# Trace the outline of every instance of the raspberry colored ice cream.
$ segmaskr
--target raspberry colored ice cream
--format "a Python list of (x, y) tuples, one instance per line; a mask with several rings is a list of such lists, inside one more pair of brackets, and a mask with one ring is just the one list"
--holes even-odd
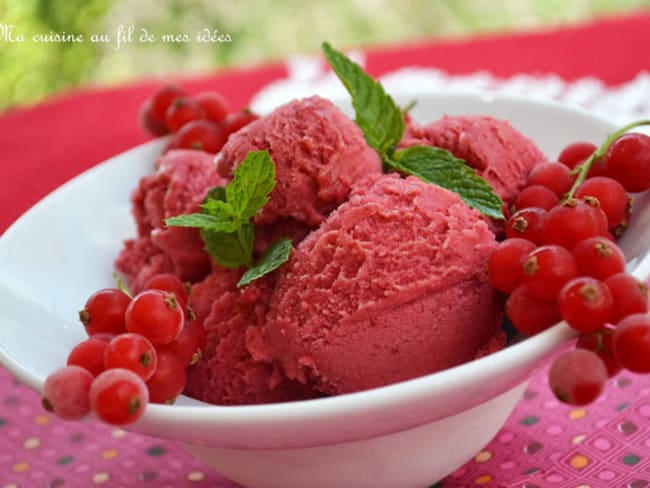
[(458, 195), (413, 177), (404, 179), (394, 175), (381, 175), (354, 189), (349, 200), (338, 207), (320, 227), (301, 242), (288, 263), (282, 268), (270, 303), (265, 325), (268, 355), (281, 363), (288, 377), (309, 384), (330, 395), (362, 390), (438, 371), (472, 359), (497, 332), (501, 321), (502, 299), (489, 282), (485, 265), (487, 257), (496, 245), (495, 237), (477, 211), (469, 209)]
[[(223, 178), (230, 179), (236, 166), (253, 150), (267, 149), (276, 166), (276, 184), (269, 201), (256, 217), (256, 250), (262, 250), (279, 237), (289, 236), (297, 243), (322, 222), (331, 211), (346, 200), (354, 184), (364, 175), (381, 172), (379, 156), (369, 147), (357, 126), (329, 101), (316, 97), (295, 101), (276, 109), (273, 113), (250, 124), (232, 136), (217, 158), (217, 168)], [(205, 359), (189, 371), (188, 394), (205, 401), (220, 404), (250, 404), (303, 399), (322, 395), (309, 385), (287, 378), (279, 364), (266, 354), (264, 323), (268, 302), (273, 292), (274, 277), (258, 281), (241, 290), (235, 287), (242, 271), (230, 271), (215, 265), (211, 275), (193, 287), (189, 302), (199, 317), (203, 317), (208, 337)]]
[[(216, 159), (200, 151), (171, 151), (160, 159), (155, 173), (142, 179), (131, 200), (139, 234), (126, 243), (115, 264), (136, 293), (151, 275), (170, 271), (193, 284), (188, 303), (206, 327), (207, 344), (201, 361), (189, 368), (186, 394), (210, 403), (228, 405), (281, 402), (363, 390), (436, 372), (502, 348), (504, 341), (500, 328), (504, 299), (489, 282), (485, 262), (497, 243), (486, 218), (468, 207), (458, 195), (415, 178), (383, 174), (379, 156), (369, 147), (357, 126), (330, 102), (316, 96), (290, 102), (232, 135)], [(255, 217), (255, 251), (257, 255), (276, 239), (289, 236), (295, 244), (289, 261), (278, 270), (242, 288), (236, 286), (244, 270), (230, 270), (217, 265), (206, 253), (197, 229), (164, 226), (165, 218), (196, 212), (210, 187), (226, 185), (249, 151), (267, 149), (276, 166), (276, 184), (269, 201)], [(521, 187), (530, 168), (544, 157), (531, 142), (504, 122), (485, 117), (446, 117), (427, 126), (410, 125), (402, 145), (429, 144), (447, 148), (476, 168), (506, 201)]]
[(272, 288), (272, 282), (265, 280), (257, 281), (244, 288), (237, 288), (236, 283), (242, 274), (242, 270), (229, 270), (215, 265), (213, 272), (203, 280), (192, 287), (189, 304), (203, 322), (206, 329), (207, 345), (203, 353), (205, 359), (189, 369), (186, 394), (209, 403), (228, 405), (268, 403), (311, 398), (318, 395), (311, 387), (288, 379), (278, 365), (270, 361), (259, 360), (253, 356), (256, 347), (247, 337), (256, 335), (255, 331), (263, 322)]
[(154, 274), (162, 272), (173, 272), (185, 281), (197, 281), (210, 272), (210, 258), (203, 250), (204, 244), (197, 229), (170, 227), (165, 226), (164, 219), (186, 213), (197, 212), (208, 190), (213, 186), (226, 184), (224, 180), (216, 173), (213, 156), (201, 151), (187, 150), (173, 150), (168, 152), (159, 159), (156, 170), (153, 174), (143, 177), (132, 196), (133, 212), (136, 222), (138, 233), (136, 238), (126, 241), (124, 247), (116, 261), (116, 269), (122, 273), (134, 292), (139, 291), (146, 280)]
[(270, 196), (270, 200), (256, 217), (256, 224), (270, 224), (279, 221), (294, 221), (305, 225), (309, 230), (317, 227), (333, 209), (346, 200), (352, 186), (361, 176), (381, 172), (381, 164), (377, 153), (368, 146), (360, 129), (331, 102), (316, 96), (290, 102), (278, 108), (270, 114), (257, 120), (231, 136), (217, 158), (217, 170), (224, 178), (231, 178), (234, 169), (246, 156), (249, 151), (267, 149), (276, 165), (276, 186)]
[(506, 121), (487, 116), (446, 116), (423, 127), (411, 122), (400, 146), (404, 147), (419, 144), (441, 147), (450, 151), (457, 157), (462, 159), (490, 184), (506, 204), (510, 205), (517, 194), (524, 186), (530, 170), (538, 163), (546, 161), (546, 158), (533, 141), (519, 132)]

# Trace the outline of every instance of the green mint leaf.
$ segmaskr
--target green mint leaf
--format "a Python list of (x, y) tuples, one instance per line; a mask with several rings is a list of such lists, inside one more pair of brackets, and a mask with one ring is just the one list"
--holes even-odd
[(402, 173), (416, 176), (426, 182), (436, 184), (442, 187), (455, 192), (471, 207), (475, 208), (483, 214), (496, 219), (503, 219), (502, 207), (503, 202), (495, 193), (490, 185), (462, 160), (457, 158), (450, 152), (442, 148), (426, 146), (413, 146), (395, 152), (392, 159), (388, 161), (395, 169)]
[(225, 187), (215, 186), (208, 191), (203, 203), (204, 204), (208, 203), (210, 200), (214, 200), (226, 202), (226, 194)]
[(234, 171), (234, 179), (225, 187), (225, 198), (242, 221), (252, 218), (268, 201), (268, 195), (275, 186), (275, 166), (268, 152), (264, 151), (250, 151), (244, 160)]
[(237, 268), (241, 266), (252, 267), (252, 250), (254, 238), (254, 231), (252, 223), (245, 223), (235, 232), (221, 232), (204, 229), (201, 234), (204, 241), (206, 250), (215, 260), (219, 264), (228, 268)]
[(351, 96), (357, 124), (362, 131), (368, 144), (373, 148), (384, 158), (389, 155), (401, 139), (405, 128), (405, 124), (402, 112), (391, 97), (385, 91), (381, 85), (371, 77), (357, 64), (335, 49), (329, 43), (323, 42), (322, 48), (330, 65)]
[(226, 232), (235, 232), (239, 226), (238, 222), (234, 220), (231, 215), (217, 215), (205, 213), (195, 213), (191, 214), (186, 214), (168, 218), (164, 221), (167, 226), (186, 227), (190, 227), (213, 231)]
[(238, 213), (229, 202), (213, 199), (208, 199), (201, 205), (202, 213), (204, 214), (212, 216), (220, 220), (236, 222), (240, 220)]
[(215, 260), (219, 265), (229, 268), (238, 268), (245, 264), (245, 257), (240, 245), (236, 233), (217, 232), (206, 230), (202, 230), (201, 235), (205, 244), (205, 249)]
[(242, 276), (237, 284), (238, 288), (244, 286), (278, 268), (289, 259), (292, 247), (292, 243), (290, 239), (286, 238), (282, 238), (271, 245), (267, 248), (254, 267), (249, 268)]

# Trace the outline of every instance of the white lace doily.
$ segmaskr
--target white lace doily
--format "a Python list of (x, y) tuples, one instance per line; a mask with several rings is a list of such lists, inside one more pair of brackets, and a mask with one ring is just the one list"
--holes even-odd
[[(498, 78), (486, 72), (478, 72), (467, 75), (453, 75), (437, 69), (408, 66), (385, 74), (379, 78), (387, 91), (393, 95), (406, 97), (417, 94), (445, 91), (491, 91), (540, 99), (551, 99), (570, 105), (581, 107), (618, 125), (644, 118), (650, 118), (650, 73), (646, 71), (640, 72), (634, 79), (616, 86), (608, 86), (593, 76), (569, 82), (557, 76), (537, 76), (522, 74), (506, 78)], [(316, 56), (302, 56), (289, 59), (286, 64), (289, 75), (284, 79), (274, 81), (260, 90), (251, 103), (251, 107), (260, 113), (267, 113), (280, 104), (296, 98), (317, 94), (327, 98), (341, 99), (347, 97), (344, 87), (327, 66), (323, 58)], [(363, 66), (364, 57), (362, 52), (353, 52), (348, 55)]]

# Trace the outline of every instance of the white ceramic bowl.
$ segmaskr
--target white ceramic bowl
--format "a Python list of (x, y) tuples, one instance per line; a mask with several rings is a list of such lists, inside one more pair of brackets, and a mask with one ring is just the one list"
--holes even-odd
[[(492, 355), (436, 374), (368, 391), (328, 398), (282, 404), (228, 407), (207, 405), (182, 396), (175, 406), (150, 405), (142, 419), (128, 428), (143, 434), (180, 441), (203, 460), (231, 479), (250, 487), (414, 487), (431, 485), (469, 460), (497, 433), (518, 401), (530, 376), (547, 356), (573, 336), (564, 323)], [(63, 364), (70, 348), (86, 335), (76, 319), (76, 312), (92, 291), (112, 284), (113, 261), (124, 238), (134, 235), (129, 196), (141, 176), (151, 171), (163, 143), (156, 140), (111, 159), (70, 181), (27, 212), (0, 238), (0, 361), (21, 381), (39, 392), (48, 373)], [(487, 114), (506, 119), (536, 142), (553, 159), (564, 145), (575, 140), (601, 141), (613, 127), (585, 112), (550, 103), (486, 94), (452, 94), (420, 96), (412, 116), (421, 121), (430, 121), (444, 114)], [(650, 205), (640, 201), (630, 231), (621, 243), (638, 277), (647, 278), (649, 273)]]

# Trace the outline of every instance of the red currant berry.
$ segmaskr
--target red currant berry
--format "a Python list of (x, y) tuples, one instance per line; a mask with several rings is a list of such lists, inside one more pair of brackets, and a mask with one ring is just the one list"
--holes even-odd
[(149, 400), (147, 387), (142, 378), (132, 371), (121, 368), (114, 368), (105, 371), (95, 378), (91, 385), (89, 394), (91, 409), (98, 418), (107, 423), (115, 425), (122, 425), (134, 422), (142, 416)]
[(514, 209), (520, 209), (530, 207), (538, 207), (548, 211), (559, 203), (559, 199), (555, 193), (550, 189), (541, 185), (533, 185), (525, 188), (517, 195), (514, 201)]
[(535, 249), (535, 244), (525, 239), (517, 238), (511, 238), (500, 242), (490, 256), (487, 263), (489, 276), (495, 288), (506, 293), (512, 292), (524, 279), (523, 264), (524, 259), (529, 253)]
[(116, 336), (107, 346), (103, 358), (106, 369), (119, 368), (124, 368), (132, 371), (146, 381), (152, 376), (157, 364), (157, 354), (155, 349), (151, 342), (144, 337), (140, 335), (132, 333), (126, 333)]
[(153, 113), (153, 104), (151, 100), (147, 98), (140, 108), (139, 115), (139, 125), (148, 133), (156, 137), (169, 133), (169, 130), (164, 120), (158, 120)]
[(509, 218), (506, 224), (506, 238), (521, 238), (526, 239), (536, 244), (542, 244), (542, 225), (546, 211), (538, 207), (528, 207), (517, 211)]
[(105, 368), (103, 358), (104, 352), (109, 342), (99, 339), (93, 336), (78, 344), (71, 350), (68, 356), (66, 364), (79, 366), (84, 368), (90, 372), (93, 376), (99, 375)]
[(603, 361), (593, 352), (580, 348), (564, 352), (554, 360), (549, 370), (549, 385), (554, 394), (560, 401), (573, 405), (586, 405), (597, 399), (603, 390), (608, 378), (607, 370)]
[(520, 285), (511, 293), (506, 302), (506, 313), (513, 326), (520, 332), (526, 335), (533, 335), (546, 329), (560, 321), (561, 317), (555, 300), (542, 300), (538, 298), (531, 293), (526, 285)]
[(44, 409), (65, 420), (78, 420), (84, 417), (90, 412), (89, 396), (89, 392), (94, 376), (87, 370), (79, 366), (72, 365), (57, 369), (46, 378), (43, 389), (42, 401), (42, 405)]
[(177, 148), (201, 150), (208, 153), (215, 154), (219, 152), (227, 140), (227, 135), (224, 129), (221, 125), (205, 120), (196, 120), (188, 122), (180, 128), (177, 134)]
[(604, 328), (598, 331), (580, 334), (575, 347), (589, 350), (597, 354), (604, 363), (608, 373), (608, 377), (613, 377), (621, 371), (622, 367), (614, 355), (612, 342), (613, 334), (613, 329)]
[(601, 157), (595, 160), (594, 160), (589, 170), (588, 171), (586, 176), (588, 179), (601, 176), (606, 176), (605, 159), (604, 157)]
[(172, 132), (178, 132), (183, 126), (189, 122), (205, 118), (205, 111), (197, 101), (188, 97), (181, 97), (174, 100), (168, 108), (165, 116), (166, 124)]
[(245, 109), (239, 112), (229, 114), (224, 120), (224, 124), (227, 136), (235, 132), (236, 132), (242, 128), (260, 118), (259, 116), (248, 109)]
[(99, 290), (89, 297), (85, 305), (84, 309), (79, 312), (79, 318), (85, 327), (86, 333), (90, 336), (100, 333), (119, 334), (126, 331), (124, 318), (126, 310), (131, 300), (129, 296), (118, 289), (108, 288)]
[(633, 204), (633, 197), (629, 196), (628, 197), (625, 211), (625, 215), (621, 223), (615, 228), (611, 229), (611, 233), (616, 239), (620, 239), (625, 233), (629, 224), (629, 220), (632, 214)]
[(185, 320), (185, 314), (174, 294), (160, 290), (151, 289), (143, 291), (134, 297), (125, 314), (126, 328), (130, 332), (144, 336), (156, 346), (167, 344), (175, 340), (183, 328)]
[(149, 398), (152, 403), (156, 403), (173, 404), (177, 396), (181, 394), (187, 382), (186, 367), (178, 356), (170, 351), (161, 350), (159, 354), (157, 367), (152, 377), (148, 380), (147, 385), (149, 392)]
[(636, 373), (650, 373), (650, 315), (646, 313), (642, 314), (633, 314), (626, 317), (617, 324), (613, 337), (613, 345), (615, 356), (624, 368)]
[(203, 324), (199, 319), (187, 321), (185, 326), (177, 338), (168, 345), (160, 347), (159, 351), (168, 351), (175, 354), (186, 367), (194, 364), (201, 359), (203, 349), (205, 348), (206, 339), (206, 335)]
[(601, 208), (607, 217), (608, 223), (608, 229), (612, 229), (619, 225), (625, 217), (628, 203), (628, 197), (622, 185), (617, 181), (611, 178), (600, 176), (587, 179), (576, 189), (575, 197), (581, 199), (588, 196), (593, 197), (597, 199)]
[(571, 253), (563, 247), (556, 245), (545, 245), (537, 248), (528, 254), (523, 263), (524, 279), (524, 283), (528, 286), (530, 293), (544, 300), (552, 300), (556, 298), (560, 290), (566, 283), (577, 275), (577, 266)]
[(193, 98), (200, 104), (204, 111), (207, 119), (213, 122), (218, 123), (222, 122), (230, 112), (228, 101), (222, 94), (215, 92), (203, 92), (198, 94)]
[(582, 199), (587, 205), (591, 209), (591, 213), (596, 221), (596, 227), (598, 227), (598, 235), (608, 237), (612, 237), (612, 234), (609, 230), (609, 222), (605, 213), (601, 207), (600, 209), (600, 203), (597, 198), (588, 196), (587, 196)]
[(161, 87), (154, 92), (151, 97), (146, 100), (140, 110), (140, 120), (143, 128), (155, 136), (166, 135), (170, 131), (167, 125), (165, 119), (166, 112), (170, 104), (177, 98), (185, 96), (185, 92), (177, 86), (168, 84)]
[(592, 215), (596, 222), (598, 230), (598, 235), (605, 236), (610, 235), (608, 225), (608, 221), (607, 217), (605, 213), (601, 207), (599, 201), (594, 197), (590, 196), (586, 196), (581, 199), (587, 204), (592, 214)]
[(167, 143), (163, 149), (162, 152), (163, 155), (169, 151), (180, 148), (178, 142), (178, 133), (173, 133), (175, 134), (171, 134)]
[(625, 256), (618, 246), (607, 237), (598, 236), (583, 240), (575, 246), (572, 252), (578, 267), (578, 274), (592, 277), (600, 280), (604, 280), (613, 275), (625, 271)]
[(100, 333), (96, 334), (93, 334), (90, 338), (95, 339), (103, 341), (107, 343), (115, 337), (115, 334), (105, 333)]
[(563, 319), (573, 328), (582, 332), (594, 332), (604, 327), (609, 321), (612, 315), (613, 299), (607, 286), (602, 282), (590, 277), (579, 277), (571, 280), (560, 290), (558, 297), (558, 306)]
[(579, 242), (590, 237), (593, 237), (601, 234), (601, 223), (597, 217), (595, 212), (591, 205), (581, 200), (573, 199), (569, 199), (561, 205), (555, 207), (546, 213), (542, 226), (542, 237), (545, 244), (555, 244), (570, 250)]
[(563, 198), (565, 194), (569, 191), (573, 184), (574, 179), (566, 165), (552, 162), (545, 162), (534, 166), (528, 177), (526, 186), (539, 185), (547, 187), (555, 193), (558, 198)]
[(650, 189), (650, 136), (639, 133), (627, 133), (617, 138), (609, 147), (606, 153), (604, 162), (606, 175), (620, 182), (627, 192), (641, 192)]
[(144, 290), (149, 289), (155, 289), (174, 293), (175, 297), (184, 304), (186, 304), (188, 299), (188, 289), (185, 283), (177, 276), (172, 273), (159, 273), (150, 277), (145, 283), (143, 287)]
[(613, 303), (612, 322), (617, 323), (625, 317), (632, 314), (641, 313), (646, 313), (648, 310), (648, 286), (643, 282), (631, 275), (626, 273), (618, 273), (606, 279), (605, 283), (609, 288), (613, 298)]
[(566, 166), (570, 169), (572, 169), (584, 162), (588, 158), (597, 150), (597, 146), (589, 142), (579, 141), (581, 142), (575, 142), (568, 145), (562, 150), (558, 157), (558, 161)]

